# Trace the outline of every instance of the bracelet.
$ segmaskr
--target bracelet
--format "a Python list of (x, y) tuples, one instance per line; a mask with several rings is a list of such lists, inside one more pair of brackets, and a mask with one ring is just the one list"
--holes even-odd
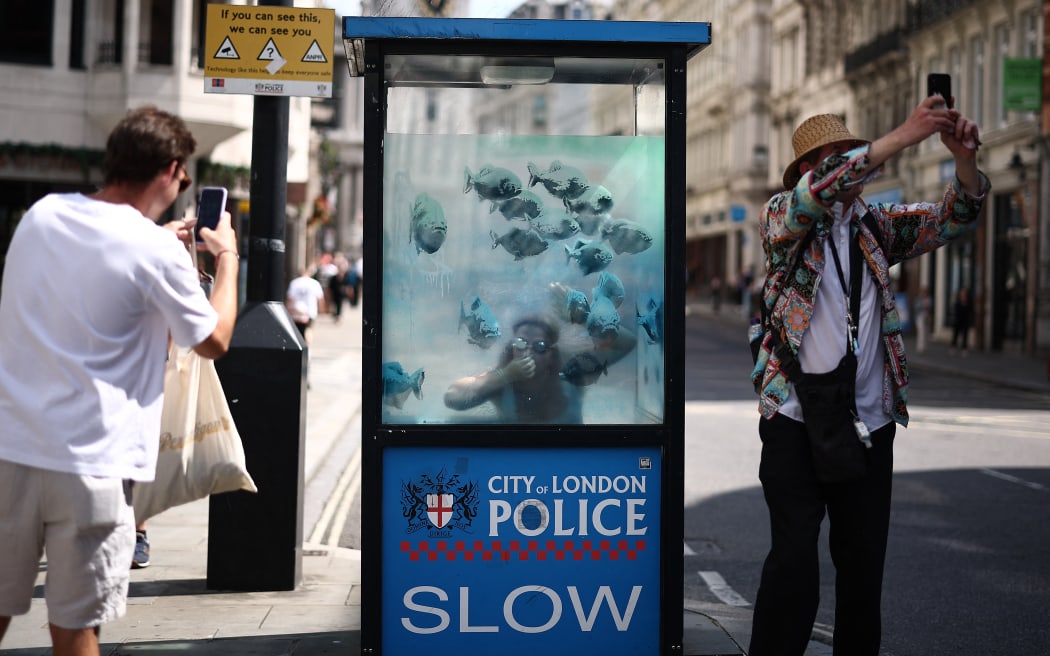
[(214, 258), (217, 262), (221, 255), (227, 253), (231, 253), (235, 255), (239, 258), (239, 254), (235, 250), (229, 249), (223, 249), (214, 255)]

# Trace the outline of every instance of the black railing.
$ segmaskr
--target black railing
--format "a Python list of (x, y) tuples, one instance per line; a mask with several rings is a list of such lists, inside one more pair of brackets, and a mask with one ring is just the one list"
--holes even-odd
[(909, 6), (907, 20), (907, 29), (911, 31), (928, 28), (975, 4), (977, 0), (918, 0)]
[(888, 55), (899, 52), (903, 54), (906, 50), (905, 32), (901, 27), (880, 34), (873, 40), (849, 52), (845, 56), (844, 68), (846, 76), (868, 64), (877, 61)]

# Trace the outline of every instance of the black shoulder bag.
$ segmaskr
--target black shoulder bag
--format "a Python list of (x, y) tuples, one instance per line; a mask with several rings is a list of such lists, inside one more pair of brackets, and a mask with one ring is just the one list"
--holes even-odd
[(802, 408), (803, 418), (810, 441), (813, 462), (817, 478), (824, 482), (842, 482), (859, 479), (865, 475), (867, 468), (866, 447), (870, 447), (870, 433), (857, 413), (855, 397), (857, 362), (856, 358), (861, 279), (864, 267), (857, 240), (855, 236), (851, 240), (850, 257), (851, 269), (850, 284), (847, 288), (838, 253), (833, 240), (830, 245), (843, 293), (848, 295), (849, 300), (847, 316), (847, 351), (835, 369), (826, 373), (815, 374), (803, 372), (795, 359), (794, 367), (799, 377), (792, 380), (796, 395)]

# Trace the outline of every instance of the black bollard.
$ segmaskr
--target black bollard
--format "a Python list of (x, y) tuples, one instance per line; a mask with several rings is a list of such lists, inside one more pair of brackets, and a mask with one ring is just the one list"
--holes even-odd
[(244, 446), (247, 468), (259, 490), (257, 494), (235, 492), (210, 497), (207, 588), (244, 591), (293, 590), (301, 583), (304, 468), (306, 346), (284, 307), (284, 232), (287, 180), (289, 98), (259, 96), (254, 99), (250, 201), (251, 205), (246, 306), (238, 317), (229, 353), (215, 364)]

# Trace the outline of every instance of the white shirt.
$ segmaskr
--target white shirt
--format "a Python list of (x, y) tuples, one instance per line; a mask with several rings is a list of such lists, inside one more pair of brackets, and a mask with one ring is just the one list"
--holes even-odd
[[(825, 264), (821, 278), (817, 283), (814, 309), (809, 328), (803, 335), (798, 355), (802, 370), (809, 373), (824, 373), (833, 370), (845, 354), (847, 337), (846, 316), (849, 305), (848, 289), (850, 280), (851, 217), (858, 210), (864, 211), (863, 205), (858, 203), (847, 210), (844, 217), (842, 203), (835, 203), (830, 211), (834, 218), (831, 234), (824, 244)], [(877, 296), (877, 288), (869, 272), (861, 277), (861, 300), (858, 320), (858, 364), (856, 384), (856, 401), (858, 413), (871, 432), (893, 421), (884, 409), (883, 396), (884, 357), (880, 326), (881, 314)], [(789, 396), (778, 412), (802, 422), (802, 412), (792, 385)], [(843, 291), (830, 243), (831, 238), (835, 242), (847, 291)]]
[(319, 281), (308, 276), (300, 276), (291, 281), (287, 292), (289, 312), (294, 322), (306, 323), (318, 316), (319, 306), (319, 301), (324, 298), (324, 291)]
[(10, 243), (0, 296), (0, 459), (44, 469), (87, 475), (149, 481), (154, 477), (158, 447), (164, 371), (169, 331), (177, 344), (188, 347), (204, 341), (216, 328), (218, 317), (201, 288), (189, 255), (172, 231), (160, 227), (132, 207), (98, 201), (79, 194), (54, 194), (41, 199), (23, 216)]

